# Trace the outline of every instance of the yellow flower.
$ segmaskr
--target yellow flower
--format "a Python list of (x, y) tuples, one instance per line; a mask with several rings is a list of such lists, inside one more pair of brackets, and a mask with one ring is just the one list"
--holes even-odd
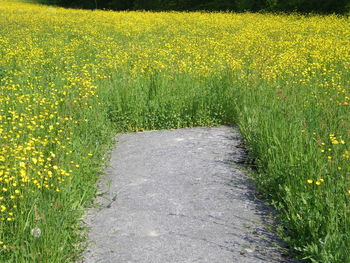
[(20, 176), (23, 177), (21, 178), (26, 177), (26, 170), (22, 169), (20, 171)]
[(308, 184), (312, 184), (313, 182), (313, 180), (309, 179), (307, 181)]
[(316, 181), (315, 185), (316, 184), (318, 186), (322, 183), (320, 181)]

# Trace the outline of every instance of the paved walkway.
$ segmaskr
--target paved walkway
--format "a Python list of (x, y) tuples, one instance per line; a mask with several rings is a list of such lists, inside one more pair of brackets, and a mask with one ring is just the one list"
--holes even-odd
[(233, 127), (221, 126), (222, 127), (182, 129), (123, 134), (119, 135), (116, 147), (112, 154), (110, 167), (101, 187), (104, 194), (97, 199), (102, 204), (101, 208), (89, 210), (87, 217), (87, 223), (91, 228), (89, 239), (90, 244), (83, 256), (86, 263), (118, 263), (131, 262), (154, 263), (205, 263), (229, 263), (292, 262), (282, 255), (282, 250), (275, 247), (278, 242), (274, 235), (266, 231), (266, 222), (270, 221), (267, 215), (268, 209), (254, 198), (254, 189), (239, 165), (244, 159), (244, 152), (240, 146), (240, 135)]

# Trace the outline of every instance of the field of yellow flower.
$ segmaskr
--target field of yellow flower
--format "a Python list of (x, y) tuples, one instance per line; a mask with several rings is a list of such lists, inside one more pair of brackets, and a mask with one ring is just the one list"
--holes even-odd
[(240, 128), (252, 161), (258, 170), (254, 175), (257, 188), (279, 210), (280, 234), (300, 256), (316, 262), (350, 262), (350, 49), (350, 19), (345, 17), (260, 14), (149, 12), (122, 12), (70, 10), (33, 4), (0, 0), (0, 262), (73, 262), (77, 257), (82, 236), (78, 221), (95, 192), (95, 184), (112, 137), (116, 132), (236, 123)]

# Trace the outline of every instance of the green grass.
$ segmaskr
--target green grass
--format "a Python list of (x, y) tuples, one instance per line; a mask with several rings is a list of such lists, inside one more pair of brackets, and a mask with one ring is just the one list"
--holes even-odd
[[(268, 83), (260, 80), (256, 83), (247, 77), (245, 82), (236, 74), (229, 72), (218, 77), (209, 77), (205, 79), (194, 79), (190, 76), (182, 75), (169, 80), (167, 74), (153, 73), (129, 82), (119, 76), (107, 83), (111, 86), (101, 98), (105, 100), (107, 118), (118, 131), (136, 131), (154, 129), (164, 129), (237, 123), (242, 134), (251, 160), (257, 167), (254, 177), (256, 187), (280, 212), (277, 219), (284, 228), (280, 228), (279, 233), (294, 249), (314, 262), (348, 262), (350, 256), (348, 246), (350, 241), (348, 233), (349, 221), (347, 203), (340, 200), (347, 200), (347, 164), (339, 157), (341, 150), (336, 149), (341, 145), (333, 145), (326, 139), (335, 127), (348, 127), (348, 107), (331, 107), (332, 103), (327, 100), (323, 103), (318, 99), (309, 99), (310, 87), (303, 89), (296, 89), (282, 83), (283, 89), (271, 89)], [(334, 153), (333, 158), (338, 158), (338, 163), (325, 162), (325, 156), (319, 149), (331, 147)], [(314, 183), (321, 179), (325, 181), (319, 186)], [(307, 179), (312, 179), (314, 184), (308, 184)], [(321, 141), (326, 143), (326, 147), (321, 147)], [(123, 79), (121, 83), (115, 79)], [(337, 169), (339, 164), (342, 170)]]
[[(325, 166), (318, 142), (330, 132), (326, 127), (319, 129), (320, 122), (337, 122), (334, 116), (344, 116), (348, 119), (347, 108), (340, 109), (336, 108), (332, 112), (316, 106), (317, 101), (305, 102), (305, 95), (302, 91), (284, 87), (282, 95), (276, 96), (279, 90), (269, 88), (267, 83), (252, 84), (249, 79), (245, 83), (231, 71), (219, 77), (213, 77), (194, 79), (189, 75), (180, 75), (170, 79), (167, 74), (154, 72), (131, 80), (124, 75), (115, 74), (109, 81), (97, 81), (100, 106), (75, 113), (77, 119), (87, 120), (74, 128), (73, 146), (79, 159), (86, 151), (95, 153), (94, 159), (88, 162), (78, 162), (83, 164), (79, 174), (73, 179), (70, 186), (61, 192), (59, 196), (40, 196), (37, 203), (33, 205), (39, 211), (45, 211), (45, 219), (41, 218), (37, 220), (33, 209), (30, 214), (31, 222), (38, 222), (38, 226), (45, 230), (45, 235), (37, 239), (23, 233), (18, 233), (18, 238), (29, 239), (28, 247), (23, 247), (23, 251), (11, 251), (7, 262), (69, 262), (76, 257), (76, 244), (81, 238), (77, 219), (82, 216), (84, 209), (95, 193), (95, 184), (102, 167), (101, 159), (112, 144), (111, 138), (118, 132), (128, 132), (158, 129), (170, 129), (199, 126), (208, 126), (237, 123), (241, 131), (251, 160), (258, 168), (254, 177), (256, 187), (281, 211), (278, 219), (280, 224), (286, 227), (287, 231), (280, 234), (290, 243), (291, 247), (312, 258), (314, 262), (349, 262), (348, 245), (350, 241), (348, 235), (349, 221), (347, 204), (339, 200), (348, 200), (346, 186), (347, 178)], [(322, 177), (327, 181), (319, 187), (305, 183), (308, 178), (315, 180)], [(29, 228), (22, 225), (23, 230)], [(306, 108), (303, 103), (309, 103)]]
[[(112, 80), (112, 85), (117, 91), (108, 91), (107, 116), (119, 131), (134, 131), (139, 130), (176, 128), (237, 123), (241, 131), (252, 161), (258, 168), (255, 178), (256, 187), (280, 210), (279, 221), (288, 230), (284, 233), (280, 233), (294, 248), (309, 256), (314, 262), (348, 262), (350, 253), (348, 249), (349, 239), (348, 231), (349, 224), (347, 203), (339, 202), (341, 197), (347, 199), (346, 192), (347, 179), (334, 169), (335, 164), (326, 168), (319, 144), (320, 140), (333, 131), (329, 128), (348, 124), (347, 108), (327, 107), (326, 113), (323, 105), (318, 105), (319, 100), (309, 101), (309, 89), (299, 90), (282, 84), (283, 91), (272, 89), (263, 81), (256, 83), (247, 78), (246, 84), (236, 75), (229, 72), (219, 77), (195, 80), (189, 76), (179, 76), (174, 80), (167, 80), (166, 75), (152, 74), (129, 84), (125, 80), (119, 84)], [(326, 184), (319, 186), (306, 184), (308, 178), (315, 180), (325, 178)], [(320, 129), (321, 122), (328, 123)], [(111, 94), (116, 94), (115, 98), (111, 98)], [(339, 115), (346, 119), (339, 120)]]

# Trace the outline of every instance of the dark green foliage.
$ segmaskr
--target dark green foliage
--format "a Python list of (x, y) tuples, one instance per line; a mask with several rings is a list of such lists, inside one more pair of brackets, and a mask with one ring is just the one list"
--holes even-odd
[(104, 4), (100, 3), (101, 7), (109, 9), (122, 10), (129, 10), (133, 9), (133, 1), (127, 0), (112, 0), (108, 1), (102, 1), (107, 3), (103, 5)]
[(267, 1), (269, 0), (240, 0), (238, 4), (238, 7), (240, 11), (258, 11), (263, 9), (267, 7)]
[(93, 9), (134, 10), (150, 10), (159, 11), (164, 10), (193, 11), (197, 10), (220, 11), (251, 11), (255, 12), (260, 11), (272, 11), (297, 12), (308, 13), (312, 12), (319, 13), (337, 13), (341, 14), (350, 11), (350, 0), (191, 0), (110, 0), (36, 0), (45, 4), (49, 4), (58, 5), (66, 7)]
[(96, 0), (36, 0), (39, 2), (44, 4), (55, 5), (66, 7), (79, 8), (89, 9), (100, 8), (100, 7), (98, 4), (98, 0), (94, 1)]
[[(281, 0), (266, 0), (265, 8), (271, 10), (290, 11), (294, 11), (306, 13), (314, 12), (321, 13), (344, 13), (349, 11), (349, 6), (350, 0), (287, 0), (289, 1)], [(262, 0), (257, 0), (260, 1)]]

